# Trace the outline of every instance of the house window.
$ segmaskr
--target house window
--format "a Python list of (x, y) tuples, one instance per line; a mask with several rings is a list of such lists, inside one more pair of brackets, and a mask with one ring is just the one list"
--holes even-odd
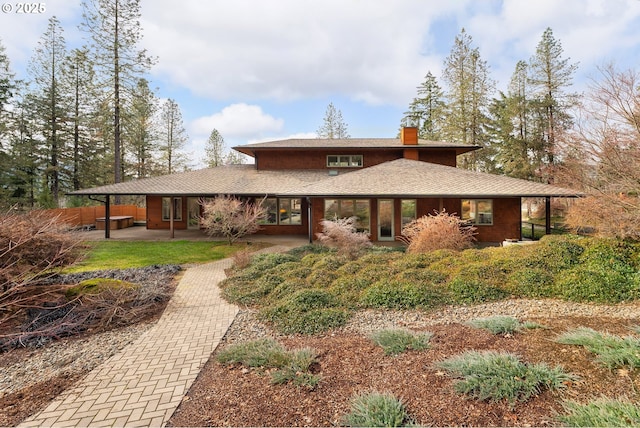
[(264, 219), (259, 222), (260, 224), (273, 225), (277, 224), (278, 218), (278, 213), (277, 198), (267, 198), (262, 201), (262, 205), (265, 210), (265, 215)]
[(363, 167), (363, 155), (327, 155), (327, 167)]
[(346, 218), (355, 216), (358, 219), (357, 230), (369, 232), (370, 228), (370, 201), (362, 199), (325, 199), (325, 210), (324, 218), (330, 220), (337, 218)]
[(462, 200), (462, 220), (465, 220), (472, 224), (479, 225), (493, 225), (493, 216), (492, 199), (469, 199), (467, 200)]
[(417, 203), (415, 199), (402, 199), (401, 202), (401, 223), (402, 221), (401, 227), (404, 228), (408, 224), (417, 219)]
[(298, 225), (302, 224), (301, 198), (281, 198), (278, 200), (279, 210), (279, 224), (283, 225)]
[(301, 198), (267, 198), (261, 203), (265, 209), (265, 218), (259, 222), (260, 224), (271, 225), (298, 225), (302, 224), (302, 215)]
[(162, 197), (162, 221), (171, 221), (171, 215), (170, 208), (171, 200), (173, 200), (174, 220), (177, 221), (182, 221), (182, 198), (178, 198)]

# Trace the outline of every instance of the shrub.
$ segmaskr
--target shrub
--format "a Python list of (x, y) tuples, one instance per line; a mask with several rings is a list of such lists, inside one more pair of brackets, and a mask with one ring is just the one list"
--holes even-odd
[(409, 331), (401, 329), (391, 329), (387, 330), (382, 330), (372, 333), (369, 337), (375, 344), (383, 348), (386, 355), (396, 355), (409, 350), (415, 350), (417, 351), (427, 349), (429, 348), (429, 342), (432, 336), (432, 333), (423, 333), (415, 334)]
[(585, 404), (581, 404), (576, 402), (568, 401), (563, 404), (565, 414), (558, 416), (559, 421), (567, 426), (576, 427), (625, 427), (640, 426), (640, 406), (636, 403), (624, 400), (616, 399), (618, 400), (603, 398)]
[(499, 401), (505, 399), (512, 405), (519, 401), (525, 401), (534, 395), (540, 393), (543, 388), (554, 389), (564, 388), (566, 382), (575, 380), (574, 376), (564, 373), (560, 367), (550, 368), (544, 364), (527, 365), (521, 362), (519, 358), (509, 353), (484, 352), (469, 351), (465, 353), (440, 362), (438, 366), (463, 379), (454, 384), (457, 391), (481, 400)]
[(492, 316), (494, 317), (480, 318), (472, 320), (468, 324), (474, 327), (487, 330), (494, 334), (512, 334), (521, 331), (522, 329), (537, 328), (541, 327), (540, 325), (533, 323), (520, 323), (520, 321), (515, 318), (507, 316)]
[(327, 291), (318, 289), (304, 289), (296, 292), (273, 306), (265, 308), (260, 312), (260, 316), (273, 324), (275, 328), (286, 334), (314, 334), (344, 325), (348, 317), (348, 313), (344, 310), (339, 308), (339, 303), (335, 297)]
[(466, 273), (465, 275), (459, 275), (449, 282), (449, 289), (451, 293), (451, 297), (454, 302), (468, 304), (480, 303), (500, 300), (508, 297), (508, 293), (502, 289), (481, 278), (475, 277)]
[(76, 285), (70, 287), (66, 290), (65, 295), (68, 299), (75, 298), (73, 297), (89, 294), (98, 294), (107, 290), (134, 290), (140, 287), (139, 286), (130, 282), (126, 281), (109, 278), (93, 278), (82, 281)]
[(609, 334), (601, 333), (589, 328), (580, 328), (563, 334), (557, 338), (558, 343), (583, 346), (589, 351), (597, 355), (597, 360), (602, 364), (609, 368), (614, 368), (627, 366), (633, 369), (640, 368), (640, 338), (631, 336), (623, 337), (619, 337)]
[(220, 196), (208, 201), (203, 200), (200, 202), (203, 207), (203, 215), (201, 219), (201, 223), (209, 236), (221, 236), (226, 237), (230, 245), (239, 239), (247, 235), (257, 232), (260, 228), (259, 222), (264, 218), (266, 211), (261, 203), (258, 204), (228, 196)]
[(432, 215), (424, 216), (413, 221), (405, 226), (402, 231), (402, 235), (399, 239), (407, 245), (407, 253), (424, 253), (440, 249), (462, 250), (471, 247), (475, 240), (474, 236), (476, 228), (469, 225), (454, 214), (447, 213), (445, 209)]
[(347, 426), (358, 427), (399, 427), (404, 425), (408, 420), (408, 416), (403, 402), (391, 394), (387, 393), (369, 392), (371, 393), (359, 394), (352, 399), (350, 412), (344, 418), (344, 422)]
[(277, 369), (271, 373), (272, 383), (277, 384), (292, 383), (297, 386), (316, 387), (321, 377), (311, 373), (311, 367), (317, 360), (317, 352), (310, 348), (288, 351), (280, 344), (273, 339), (267, 338), (232, 345), (218, 352), (216, 360), (223, 364), (240, 364), (250, 367), (272, 368)]
[(80, 236), (68, 231), (68, 226), (60, 221), (58, 217), (48, 217), (46, 213), (35, 212), (27, 214), (21, 214), (8, 211), (0, 216), (0, 302), (5, 299), (12, 288), (27, 285), (40, 275), (44, 274), (52, 269), (70, 265), (80, 258)]
[(506, 283), (509, 290), (513, 293), (519, 296), (536, 298), (545, 297), (551, 297), (553, 293), (554, 278), (552, 274), (540, 268), (524, 268), (510, 273), (507, 278)]
[(339, 254), (355, 260), (364, 250), (372, 245), (369, 238), (369, 234), (364, 232), (358, 232), (357, 227), (358, 217), (350, 217), (348, 218), (336, 218), (332, 220), (325, 219), (321, 221), (322, 232), (317, 234), (318, 242), (324, 245), (337, 248)]
[(251, 261), (251, 250), (244, 249), (233, 254), (234, 268), (238, 270), (244, 269), (250, 265)]
[(440, 305), (447, 301), (447, 296), (442, 288), (437, 287), (426, 284), (419, 284), (410, 282), (393, 280), (388, 281), (384, 280), (375, 283), (362, 292), (360, 303), (366, 307), (378, 308), (399, 309), (428, 308), (435, 307)]

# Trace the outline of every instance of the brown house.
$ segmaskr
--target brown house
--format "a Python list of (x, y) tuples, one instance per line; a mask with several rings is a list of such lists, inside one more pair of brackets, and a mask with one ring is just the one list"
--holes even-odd
[(457, 214), (477, 227), (477, 239), (481, 242), (496, 242), (521, 238), (521, 197), (579, 197), (575, 191), (530, 181), (460, 169), (456, 167), (457, 156), (480, 148), (476, 146), (419, 140), (416, 128), (403, 128), (400, 139), (291, 139), (238, 146), (233, 149), (254, 158), (254, 164), (225, 166), (144, 179), (73, 192), (74, 195), (145, 195), (147, 203), (147, 229), (183, 229), (200, 227), (201, 199), (225, 194), (265, 201), (268, 213), (260, 234), (307, 235), (311, 241), (320, 230), (320, 220), (327, 218), (357, 216), (361, 230), (369, 231), (372, 241), (394, 241), (404, 225), (416, 218), (443, 209)]

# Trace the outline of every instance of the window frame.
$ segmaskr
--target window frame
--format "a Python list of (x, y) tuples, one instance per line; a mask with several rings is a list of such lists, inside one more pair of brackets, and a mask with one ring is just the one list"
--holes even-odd
[(182, 221), (182, 197), (162, 197), (162, 207), (161, 209), (162, 221), (171, 221), (171, 214), (170, 209), (171, 199), (173, 202), (174, 216), (173, 221)]
[[(290, 226), (288, 225), (297, 226), (302, 225), (302, 198), (282, 198), (271, 197), (264, 199), (266, 207), (266, 218), (260, 221), (259, 224), (269, 226), (274, 226), (281, 225)], [(299, 220), (295, 222), (292, 221), (294, 212), (297, 212)], [(294, 210), (294, 205), (296, 201), (299, 208)], [(287, 214), (287, 219), (282, 218), (283, 214)], [(273, 221), (269, 221), (272, 217)]]
[[(404, 227), (417, 219), (417, 199), (401, 199), (400, 203), (401, 225), (401, 231)], [(407, 219), (411, 217), (411, 220), (405, 220), (405, 203), (412, 203), (413, 207), (412, 211), (413, 211), (412, 215), (410, 216), (406, 216)]]
[(363, 168), (363, 154), (343, 155), (337, 154), (335, 155), (326, 155), (326, 166), (329, 168)]
[[(461, 219), (475, 226), (494, 226), (494, 214), (493, 199), (481, 198), (475, 199), (461, 199)], [(489, 211), (484, 210), (482, 213), (478, 208), (480, 203), (489, 203)], [(478, 222), (479, 216), (485, 216), (489, 213), (489, 221)], [(469, 202), (468, 214), (465, 214), (465, 210), (464, 208), (465, 202)], [(473, 216), (470, 214), (475, 213)]]
[[(327, 215), (328, 211), (328, 204), (330, 201), (330, 205), (336, 204), (336, 209), (331, 211), (337, 218), (346, 218), (354, 216), (358, 218), (360, 224), (356, 231), (370, 233), (371, 229), (371, 199), (334, 198), (324, 198), (324, 209), (323, 211), (325, 220), (333, 220), (333, 215)], [(344, 215), (342, 209), (343, 202), (347, 202), (346, 206), (350, 206), (350, 215)], [(359, 215), (362, 210), (363, 204), (366, 204), (366, 217)], [(366, 218), (366, 224), (361, 220)]]

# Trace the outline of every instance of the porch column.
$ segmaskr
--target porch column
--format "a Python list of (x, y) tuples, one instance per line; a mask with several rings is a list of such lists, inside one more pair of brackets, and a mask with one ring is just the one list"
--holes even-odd
[(170, 196), (170, 224), (170, 237), (172, 240), (175, 236), (174, 225), (175, 212), (174, 214), (174, 197)]
[(110, 195), (105, 195), (105, 239), (110, 239)]
[(547, 196), (545, 199), (545, 231), (546, 235), (550, 235), (551, 233), (551, 197)]
[(309, 243), (312, 244), (313, 242), (313, 232), (312, 211), (312, 207), (311, 200), (308, 196), (306, 199), (307, 203), (307, 208), (308, 214), (307, 218), (308, 224), (308, 233)]

